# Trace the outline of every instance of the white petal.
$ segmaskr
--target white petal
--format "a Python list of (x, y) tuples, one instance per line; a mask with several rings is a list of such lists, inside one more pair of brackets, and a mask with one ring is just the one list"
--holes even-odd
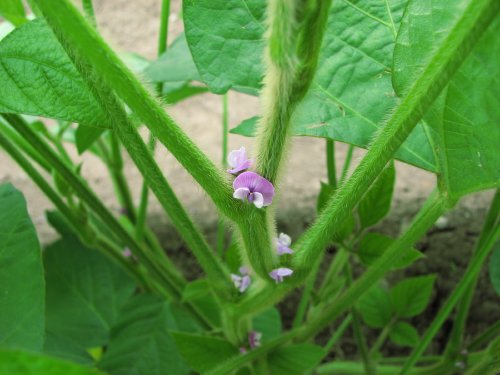
[(281, 245), (288, 247), (291, 245), (291, 237), (284, 233), (280, 233), (278, 240)]
[(242, 200), (247, 200), (250, 190), (247, 188), (239, 188), (234, 191), (233, 196), (234, 198)]
[(264, 204), (264, 198), (262, 194), (258, 192), (254, 192), (253, 195), (254, 195), (254, 199), (253, 204), (258, 208), (262, 208)]

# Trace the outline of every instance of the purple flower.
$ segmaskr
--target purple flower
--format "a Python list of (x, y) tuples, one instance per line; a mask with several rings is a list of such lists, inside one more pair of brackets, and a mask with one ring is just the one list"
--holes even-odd
[(233, 183), (234, 192), (233, 197), (244, 201), (247, 200), (259, 208), (270, 205), (271, 204), (275, 193), (273, 185), (268, 180), (253, 172), (245, 172), (236, 177)]
[(126, 247), (123, 251), (122, 254), (125, 258), (130, 258), (132, 255), (132, 253), (130, 249)]
[(261, 332), (254, 331), (250, 331), (248, 337), (248, 338), (250, 349), (253, 349), (257, 347), (261, 346), (261, 342), (262, 334)]
[(277, 246), (277, 251), (278, 255), (291, 254), (293, 253), (293, 250), (289, 247), (291, 244), (291, 238), (287, 235), (281, 232), (279, 236), (276, 240)]
[(242, 293), (248, 288), (251, 282), (251, 278), (250, 278), (248, 269), (245, 267), (240, 267), (239, 271), (241, 275), (231, 274), (231, 278), (235, 287)]
[(276, 281), (276, 283), (284, 282), (283, 281), (284, 277), (287, 277), (293, 274), (293, 270), (292, 270), (288, 268), (278, 268), (274, 270), (273, 270), (269, 273), (270, 277)]
[(243, 146), (238, 150), (234, 150), (229, 153), (227, 160), (228, 164), (231, 168), (226, 171), (232, 174), (236, 174), (247, 169), (251, 166), (251, 160), (248, 159), (246, 155), (246, 150)]

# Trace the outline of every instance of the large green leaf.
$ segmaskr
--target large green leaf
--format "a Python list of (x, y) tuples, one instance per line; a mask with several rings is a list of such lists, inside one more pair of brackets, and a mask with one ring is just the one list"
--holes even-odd
[(258, 332), (262, 333), (262, 342), (266, 342), (271, 340), (277, 337), (281, 334), (282, 329), (282, 325), (280, 313), (276, 308), (272, 307), (264, 311), (258, 315), (253, 318), (253, 329)]
[(271, 353), (268, 358), (269, 374), (278, 375), (301, 375), (314, 368), (319, 363), (326, 353), (324, 349), (319, 346), (310, 344), (297, 344), (279, 348)]
[(185, 329), (186, 322), (173, 312), (172, 306), (166, 301), (151, 295), (138, 295), (133, 298), (123, 307), (111, 332), (111, 338), (107, 350), (98, 366), (112, 375), (142, 375), (187, 374), (189, 369), (182, 359), (176, 348), (175, 343), (169, 331)]
[(27, 114), (35, 115), (100, 127), (107, 127), (106, 114), (102, 111), (92, 94), (81, 78), (78, 72), (44, 20), (38, 19), (22, 26), (12, 32), (0, 42), (0, 112)]
[(150, 64), (145, 70), (146, 76), (154, 82), (176, 82), (201, 81), (200, 75), (194, 63), (184, 34), (181, 34), (172, 44), (165, 53), (164, 53), (155, 61)]
[[(489, 28), (452, 79), (425, 119), (430, 126), (429, 133), (432, 137), (439, 163), (440, 177), (440, 187), (454, 198), (479, 190), (500, 186), (500, 142), (500, 126), (500, 44), (498, 37), (500, 30), (500, 19), (497, 18)], [(411, 0), (408, 5), (397, 40), (394, 55), (394, 71), (393, 82), (398, 94), (404, 94), (429, 61), (435, 50), (450, 33), (455, 23), (471, 0), (455, 0), (444, 2), (419, 1)]]
[(185, 361), (195, 370), (201, 373), (203, 373), (215, 367), (231, 357), (240, 354), (237, 348), (227, 341), (219, 338), (175, 332), (171, 334), (174, 338), (178, 349)]
[(28, 214), (25, 200), (22, 194), (10, 184), (0, 185), (0, 311), (0, 347), (16, 348), (37, 351), (42, 350), (44, 327), (44, 303), (45, 289), (40, 246), (34, 226)]
[(222, 94), (233, 87), (241, 87), (247, 90), (257, 90), (260, 86), (263, 69), (261, 61), (263, 54), (264, 43), (263, 39), (264, 25), (265, 1), (261, 0), (185, 0), (183, 9), (186, 37), (194, 60), (202, 79), (214, 93)]
[(432, 294), (435, 277), (434, 275), (427, 275), (410, 278), (402, 281), (392, 288), (390, 292), (391, 301), (396, 313), (400, 317), (407, 318), (415, 316), (423, 312), (429, 303)]
[(104, 375), (104, 374), (96, 370), (73, 363), (53, 358), (32, 353), (16, 351), (0, 351), (0, 374), (11, 375), (96, 375)]
[(0, 3), (0, 15), (10, 22), (16, 26), (18, 26), (26, 22), (27, 22), (26, 16), (22, 0), (2, 0)]
[[(95, 250), (86, 247), (73, 235), (65, 228), (58, 228), (63, 234), (63, 238), (47, 248), (44, 254), (44, 261), (46, 272), (46, 319), (47, 329), (52, 335), (70, 340), (84, 348), (102, 346), (108, 342), (110, 330), (119, 309), (134, 291), (134, 282), (125, 272), (106, 257)], [(50, 213), (49, 220), (53, 223), (61, 224), (57, 215)]]
[[(309, 92), (293, 114), (292, 122), (294, 135), (314, 136), (333, 139), (366, 148), (389, 114), (398, 102), (392, 87), (391, 78), (392, 53), (394, 45), (394, 36), (389, 15), (385, 3), (365, 0), (334, 2), (324, 39), (316, 76)], [(434, 154), (424, 127), (419, 124), (394, 156), (400, 160), (431, 171), (436, 171)], [(390, 11), (397, 28), (406, 0), (391, 1)], [(247, 134), (254, 133), (255, 119), (242, 124), (242, 130)], [(240, 133), (240, 129), (233, 129), (232, 133)]]

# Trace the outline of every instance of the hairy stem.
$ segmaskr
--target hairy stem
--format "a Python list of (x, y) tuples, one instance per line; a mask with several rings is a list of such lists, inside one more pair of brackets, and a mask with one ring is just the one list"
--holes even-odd
[[(473, 281), (469, 285), (463, 296), (458, 303), (457, 310), (451, 334), (445, 350), (445, 356), (452, 360), (457, 356), (463, 347), (463, 339), (467, 318), (479, 275), (479, 272)], [(484, 225), (474, 251), (476, 253), (484, 244), (493, 229), (499, 225), (500, 217), (500, 189), (497, 189), (496, 193), (491, 203)]]
[[(157, 57), (161, 56), (167, 49), (168, 45), (168, 31), (170, 11), (170, 0), (162, 0), (162, 5), (160, 19), (160, 28), (158, 38)], [(141, 241), (143, 236), (144, 228), (146, 225), (146, 219), (149, 200), (149, 189), (146, 181), (143, 181), (141, 192), (140, 201), (138, 208), (138, 214), (136, 224), (136, 236), (139, 241)], [(156, 146), (156, 139), (152, 133), (150, 133), (148, 143), (148, 148), (153, 156)], [(163, 91), (163, 81), (156, 84), (156, 94), (161, 98)]]
[(142, 86), (140, 82), (102, 39), (100, 35), (86, 22), (69, 0), (60, 0), (56, 8), (47, 1), (35, 0), (38, 6), (51, 27), (55, 30), (58, 37), (63, 36), (66, 44), (85, 61), (87, 65), (92, 66), (100, 80), (119, 96), (146, 125), (159, 141), (164, 144), (167, 148), (206, 191), (220, 210), (229, 217), (236, 220), (240, 218), (245, 210), (243, 205), (232, 197), (232, 190), (221, 170), (217, 168), (185, 134), (169, 115), (164, 110), (150, 92)]
[[(229, 110), (228, 112), (228, 95), (227, 93), (223, 95), (222, 104), (223, 109), (222, 114), (222, 150), (221, 163), (224, 169), (228, 168), (227, 167), (228, 143)], [(225, 235), (226, 231), (225, 224), (223, 218), (219, 218), (217, 232), (217, 252), (221, 258), (223, 255), (224, 249)]]

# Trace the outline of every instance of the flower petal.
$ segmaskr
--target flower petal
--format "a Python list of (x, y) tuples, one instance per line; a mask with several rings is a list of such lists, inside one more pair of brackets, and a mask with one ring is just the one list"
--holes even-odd
[(284, 246), (289, 247), (291, 244), (291, 237), (284, 233), (280, 233), (278, 239), (279, 244), (283, 245)]
[(234, 191), (233, 196), (234, 198), (239, 199), (245, 201), (248, 199), (248, 195), (250, 194), (250, 190), (248, 188), (242, 187), (243, 188), (238, 188)]
[(250, 285), (251, 283), (251, 279), (250, 276), (246, 275), (242, 277), (241, 284), (239, 288), (239, 290), (242, 294)]
[(253, 172), (247, 171), (237, 176), (233, 182), (233, 187), (235, 190), (239, 188), (246, 188), (250, 190), (250, 191), (254, 191), (254, 188), (258, 179), (263, 178), (257, 174)]
[(268, 275), (278, 283), (283, 282), (283, 278), (286, 277), (287, 277), (293, 274), (293, 270), (292, 270), (288, 268), (277, 268), (279, 269), (272, 270)]
[(262, 208), (264, 204), (264, 198), (262, 194), (258, 192), (254, 192), (253, 195), (254, 199), (252, 203), (258, 208)]
[(281, 255), (288, 254), (293, 254), (293, 250), (290, 248), (286, 246), (279, 244), (278, 243), (277, 250), (277, 254), (281, 256)]
[(263, 196), (264, 200), (264, 206), (267, 206), (271, 204), (274, 196), (275, 195), (275, 191), (274, 187), (272, 183), (266, 179), (260, 176), (259, 175), (260, 178), (255, 181), (255, 184), (254, 191), (260, 192)]

